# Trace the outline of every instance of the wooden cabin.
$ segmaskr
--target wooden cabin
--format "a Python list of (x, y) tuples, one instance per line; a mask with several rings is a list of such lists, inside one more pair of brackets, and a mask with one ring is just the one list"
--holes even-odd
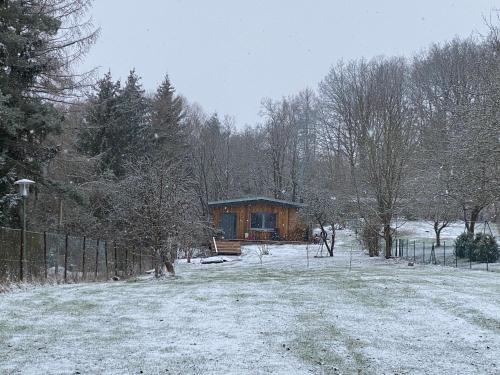
[(298, 219), (298, 211), (304, 205), (299, 203), (262, 197), (255, 197), (208, 202), (213, 227), (222, 230), (224, 240), (271, 241), (301, 241), (304, 233)]

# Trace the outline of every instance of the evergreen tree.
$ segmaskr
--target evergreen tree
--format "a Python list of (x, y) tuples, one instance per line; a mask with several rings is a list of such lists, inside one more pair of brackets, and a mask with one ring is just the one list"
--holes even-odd
[(166, 76), (153, 98), (151, 106), (151, 137), (152, 139), (150, 151), (151, 154), (159, 154), (163, 157), (169, 159), (175, 159), (185, 154), (188, 143), (188, 132), (185, 125), (182, 121), (185, 115), (183, 99), (175, 94), (175, 90), (169, 80), (168, 76)]
[(124, 87), (120, 92), (116, 106), (116, 121), (114, 122), (113, 131), (109, 138), (109, 150), (103, 160), (106, 167), (113, 171), (117, 177), (122, 177), (126, 173), (125, 164), (129, 161), (137, 157), (143, 156), (145, 152), (147, 134), (149, 105), (141, 85), (139, 76), (132, 70), (128, 77)]
[(145, 149), (148, 109), (148, 103), (135, 71), (131, 71), (122, 90), (119, 82), (113, 83), (110, 72), (98, 82), (95, 88), (95, 92), (89, 99), (86, 117), (86, 125), (80, 134), (79, 145), (80, 150), (90, 156), (99, 157), (100, 172), (111, 172), (118, 178), (125, 176), (125, 164), (136, 157), (144, 155)]
[(11, 224), (16, 216), (12, 210), (16, 207), (13, 182), (20, 177), (31, 177), (42, 183), (41, 166), (56, 153), (56, 149), (44, 147), (43, 141), (48, 134), (59, 131), (64, 117), (52, 103), (79, 86), (70, 71), (71, 62), (83, 54), (96, 37), (96, 32), (86, 33), (89, 24), (80, 20), (89, 3), (83, 0), (60, 0), (49, 2), (39, 0), (27, 1), (12, 0), (0, 2), (0, 177), (0, 224)]
[(85, 153), (92, 156), (100, 155), (106, 152), (109, 146), (109, 139), (116, 120), (117, 112), (116, 108), (120, 87), (120, 81), (113, 82), (110, 71), (104, 77), (97, 82), (94, 88), (95, 93), (90, 96), (87, 103), (87, 109), (84, 122), (86, 126), (80, 133), (78, 144), (78, 148)]

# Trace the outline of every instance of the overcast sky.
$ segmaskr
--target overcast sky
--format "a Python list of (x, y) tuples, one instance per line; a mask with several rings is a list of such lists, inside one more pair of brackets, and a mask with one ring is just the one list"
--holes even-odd
[(411, 55), (422, 50), (431, 43), (449, 40), (456, 36), (468, 36), (475, 32), (486, 33), (482, 16), (489, 17), (491, 9), (500, 8), (500, 1), (484, 0), (363, 0), (245, 0), (95, 0), (91, 11), (96, 25), (102, 28), (100, 37), (80, 69), (87, 69), (98, 66), (101, 74), (110, 69), (114, 78), (125, 78), (129, 70), (135, 67), (146, 90), (153, 91), (167, 72), (178, 93), (186, 96), (190, 101), (199, 103), (206, 111), (233, 116), (239, 128), (246, 124), (253, 125), (259, 121), (260, 102), (263, 97), (278, 98), (296, 93), (307, 87), (316, 88), (318, 83), (327, 73), (331, 65), (340, 60), (383, 55)]

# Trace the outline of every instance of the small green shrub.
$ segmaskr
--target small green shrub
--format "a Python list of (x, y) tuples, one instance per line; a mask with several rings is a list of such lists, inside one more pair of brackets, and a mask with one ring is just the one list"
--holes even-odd
[(471, 233), (462, 233), (455, 241), (455, 253), (458, 258), (468, 258), (472, 261), (485, 262), (495, 262), (500, 258), (500, 254), (496, 240), (493, 236), (486, 234), (478, 233), (475, 238)]
[(499, 258), (500, 255), (498, 245), (495, 238), (493, 236), (486, 234), (477, 234), (475, 240), (475, 250), (473, 254), (474, 256), (473, 261), (481, 261), (496, 262)]
[(471, 254), (474, 248), (474, 239), (473, 235), (467, 232), (464, 232), (457, 237), (455, 241), (455, 255), (459, 258), (465, 258), (469, 257), (469, 254)]

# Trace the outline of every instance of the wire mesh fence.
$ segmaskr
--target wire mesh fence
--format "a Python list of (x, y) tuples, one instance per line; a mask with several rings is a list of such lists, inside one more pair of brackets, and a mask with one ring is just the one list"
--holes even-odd
[(106, 280), (114, 276), (125, 277), (140, 274), (149, 269), (154, 268), (155, 261), (151, 254), (143, 252), (142, 249), (131, 248), (123, 244), (113, 240), (94, 239), (83, 236), (74, 236), (66, 234), (43, 232), (26, 231), (26, 242), (23, 243), (21, 230), (0, 227), (0, 283), (4, 283), (24, 281), (30, 282), (46, 280), (68, 282), (91, 281), (99, 281)]
[(429, 264), (446, 266), (458, 268), (464, 268), (487, 271), (500, 272), (500, 263), (488, 260), (484, 261), (473, 261), (469, 258), (461, 258), (456, 256), (455, 246), (453, 241), (452, 243), (444, 241), (438, 247), (434, 242), (418, 240), (402, 239), (395, 239), (393, 246), (393, 252), (394, 256), (419, 264)]

